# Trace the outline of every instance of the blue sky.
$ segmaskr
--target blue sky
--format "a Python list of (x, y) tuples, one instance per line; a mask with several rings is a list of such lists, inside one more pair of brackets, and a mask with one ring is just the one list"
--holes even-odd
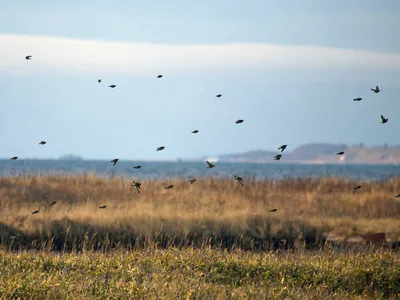
[[(3, 3), (0, 13), (0, 119), (1, 157), (22, 157), (53, 158), (72, 153), (95, 159), (163, 159), (190, 158), (260, 149), (273, 149), (284, 143), (293, 148), (304, 143), (315, 142), (382, 144), (399, 144), (400, 44), (398, 37), (400, 2), (394, 0), (381, 3), (374, 1), (222, 1), (215, 1), (90, 1), (16, 1)], [(383, 92), (376, 95), (369, 90), (378, 84)], [(389, 118), (388, 124), (380, 124), (380, 113)], [(154, 151), (161, 144), (167, 147), (162, 153)], [(42, 138), (49, 143), (43, 147), (37, 145)], [(245, 119), (244, 124), (236, 125), (235, 119)], [(201, 132), (195, 136), (189, 132), (198, 128)], [(351, 101), (355, 97), (364, 97), (362, 102)], [(24, 59), (25, 55), (33, 55), (31, 62)], [(164, 74), (163, 79), (155, 79), (158, 74)], [(117, 84), (115, 89), (107, 88), (111, 84)], [(223, 94), (221, 98), (213, 97), (219, 93)]]

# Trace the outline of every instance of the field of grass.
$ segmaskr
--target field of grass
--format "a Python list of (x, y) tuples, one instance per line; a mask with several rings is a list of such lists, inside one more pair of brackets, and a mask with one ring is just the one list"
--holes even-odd
[(95, 252), (56, 254), (43, 251), (39, 253), (23, 252), (16, 253), (0, 252), (0, 294), (2, 299), (157, 299), (388, 299), (399, 299), (400, 287), (400, 252), (369, 251), (358, 253), (352, 252), (337, 254), (324, 250), (299, 253), (279, 252), (225, 251), (189, 248), (182, 250), (171, 248), (159, 250), (113, 251), (105, 253)]
[[(302, 179), (278, 181), (244, 181), (244, 187), (234, 180), (208, 178), (191, 184), (182, 179), (143, 182), (140, 195), (130, 185), (130, 181), (117, 178), (112, 180), (97, 178), (91, 175), (86, 177), (34, 176), (11, 178), (0, 178), (0, 229), (1, 245), (15, 249), (30, 248), (46, 248), (59, 250), (80, 249), (146, 248), (150, 244), (162, 248), (173, 246), (190, 246), (197, 247), (208, 245), (228, 248), (255, 249), (267, 250), (285, 240), (287, 245), (294, 245), (300, 236), (308, 247), (320, 246), (325, 231), (348, 236), (357, 233), (385, 232), (392, 241), (400, 240), (400, 198), (393, 197), (400, 192), (400, 178), (377, 182), (351, 182), (341, 179), (328, 178), (316, 179)], [(362, 184), (362, 189), (353, 192), (353, 187)], [(175, 184), (172, 189), (164, 190), (167, 184)], [(58, 201), (53, 207), (48, 205), (53, 201)], [(40, 211), (35, 215), (31, 214), (35, 209)], [(107, 205), (107, 209), (98, 209), (103, 205)], [(268, 212), (275, 207), (278, 211)]]
[[(385, 232), (392, 241), (400, 240), (400, 201), (393, 196), (400, 192), (400, 178), (377, 182), (353, 182), (333, 178), (266, 181), (245, 180), (243, 187), (233, 180), (208, 178), (191, 184), (182, 179), (143, 182), (140, 195), (130, 185), (130, 181), (120, 179), (106, 180), (91, 175), (83, 177), (33, 176), (14, 178), (0, 178), (0, 299), (110, 299), (313, 299), (399, 299), (400, 287), (400, 251), (386, 248), (338, 248), (324, 247), (323, 233), (328, 231), (347, 236), (357, 233)], [(362, 184), (362, 189), (353, 192), (353, 187)], [(175, 184), (171, 190), (163, 189), (168, 184)], [(283, 245), (292, 250), (276, 249)], [(98, 209), (103, 205), (107, 205), (107, 209)], [(39, 209), (39, 214), (30, 214)], [(49, 206), (55, 200), (55, 206)]]

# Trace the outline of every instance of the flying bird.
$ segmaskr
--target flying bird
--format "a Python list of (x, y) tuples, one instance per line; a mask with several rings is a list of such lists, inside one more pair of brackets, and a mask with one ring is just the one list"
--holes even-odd
[(382, 114), (381, 117), (381, 121), (382, 119), (381, 123), (387, 123), (388, 122), (388, 118), (385, 118)]
[(101, 79), (98, 79), (98, 83), (101, 83)]
[(140, 169), (142, 167), (139, 165), (135, 166), (133, 166), (133, 169)]
[(10, 159), (11, 160), (17, 160), (18, 158), (19, 157), (15, 156)]
[(114, 163), (113, 164), (114, 167), (119, 160), (120, 159), (116, 158), (110, 161), (110, 162)]
[(353, 190), (357, 190), (361, 189), (362, 186), (360, 185), (357, 186), (353, 188)]
[(216, 97), (220, 98), (222, 95), (223, 94), (218, 94), (214, 97)]
[(275, 212), (279, 209), (274, 208), (276, 209), (272, 209), (268, 211), (270, 212)]
[(192, 131), (193, 134), (195, 134), (199, 132), (199, 130), (196, 130)]
[(109, 85), (110, 88), (115, 88), (117, 86), (115, 85)]
[(358, 98), (354, 98), (353, 101), (361, 101), (363, 99), (360, 97)]
[(239, 119), (234, 123), (239, 124), (244, 122), (244, 120), (240, 119)]
[(243, 187), (243, 178), (238, 176), (234, 175), (234, 179), (238, 181), (238, 183), (242, 185)]
[(373, 91), (375, 93), (379, 93), (380, 91), (379, 87), (377, 85), (375, 89), (372, 89), (371, 87), (371, 91)]
[(27, 61), (28, 60), (31, 60), (32, 56), (30, 55), (29, 55), (25, 57)]
[(36, 210), (32, 212), (32, 215), (38, 214), (39, 212), (39, 210)]
[(161, 151), (165, 149), (165, 147), (163, 146), (159, 146), (161, 147), (158, 147), (156, 151)]
[(140, 194), (140, 191), (141, 183), (134, 181), (132, 181), (131, 184), (132, 188), (137, 189), (135, 190), (139, 193), (137, 194)]
[(278, 160), (278, 162), (281, 158), (282, 156), (283, 155), (279, 154), (275, 156), (274, 159), (274, 160)]
[(344, 154), (343, 150), (342, 152), (338, 152), (337, 155), (343, 155)]
[(54, 206), (56, 203), (56, 201), (54, 201), (50, 203), (49, 206)]
[(164, 187), (166, 189), (171, 189), (175, 186), (173, 185), (169, 185)]
[(287, 145), (282, 145), (278, 148), (279, 151), (280, 149), (282, 153), (287, 147)]
[(190, 182), (192, 184), (197, 181), (195, 180), (197, 179), (191, 179), (187, 182)]
[(104, 205), (103, 206), (99, 206), (100, 209), (104, 209), (108, 206)]
[(162, 75), (158, 75), (157, 78), (162, 78), (164, 76)]
[(39, 145), (44, 145), (48, 142), (44, 141), (41, 141), (40, 140)]
[(208, 165), (207, 168), (211, 168), (215, 167), (215, 165), (208, 161), (206, 161), (207, 165)]

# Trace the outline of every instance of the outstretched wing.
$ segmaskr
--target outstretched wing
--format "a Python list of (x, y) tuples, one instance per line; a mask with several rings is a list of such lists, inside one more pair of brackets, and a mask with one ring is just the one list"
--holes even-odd
[(385, 120), (384, 116), (382, 114), (381, 117), (382, 122), (386, 121)]

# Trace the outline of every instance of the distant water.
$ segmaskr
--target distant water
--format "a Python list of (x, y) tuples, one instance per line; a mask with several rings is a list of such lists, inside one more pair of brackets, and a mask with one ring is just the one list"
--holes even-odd
[[(93, 160), (75, 161), (51, 160), (19, 160), (15, 161), (7, 160), (0, 160), (0, 176), (21, 176), (29, 174), (55, 174), (72, 175), (93, 173), (110, 178), (117, 176), (121, 176), (127, 178), (135, 178), (143, 180), (150, 179), (202, 177), (210, 176), (219, 177), (232, 177), (234, 173), (239, 176), (248, 177), (253, 177), (256, 179), (278, 179), (302, 177), (317, 177), (338, 176), (351, 179), (364, 180), (383, 180), (392, 177), (400, 176), (400, 165), (317, 165), (276, 163), (266, 164), (242, 163), (215, 163), (216, 167), (208, 170), (205, 163), (197, 162), (141, 162), (119, 161), (115, 167), (108, 161), (97, 161)], [(135, 164), (143, 167), (137, 170), (132, 168)]]

